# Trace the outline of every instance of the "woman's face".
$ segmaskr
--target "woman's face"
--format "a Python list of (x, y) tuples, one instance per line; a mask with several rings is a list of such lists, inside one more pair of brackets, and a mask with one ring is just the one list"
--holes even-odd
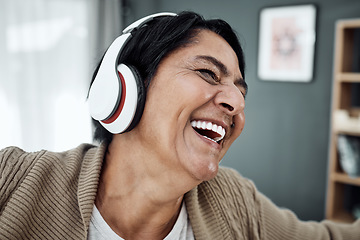
[(201, 181), (211, 179), (216, 175), (220, 161), (235, 139), (240, 135), (245, 123), (244, 109), (245, 105), (244, 96), (246, 92), (245, 84), (238, 66), (237, 56), (228, 43), (220, 36), (208, 30), (201, 30), (192, 44), (175, 51), (162, 60), (148, 90), (144, 113), (135, 131), (143, 145), (150, 149), (151, 155), (155, 155), (162, 165), (174, 170), (183, 172), (195, 179)]

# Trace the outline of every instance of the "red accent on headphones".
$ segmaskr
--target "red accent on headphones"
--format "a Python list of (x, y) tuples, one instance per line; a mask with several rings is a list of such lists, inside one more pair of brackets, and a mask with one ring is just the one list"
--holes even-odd
[(121, 82), (122, 89), (120, 103), (117, 109), (112, 116), (108, 119), (102, 121), (103, 123), (108, 124), (109, 124), (115, 121), (118, 117), (122, 111), (124, 105), (126, 94), (126, 86), (125, 81), (123, 75), (119, 72), (118, 72)]

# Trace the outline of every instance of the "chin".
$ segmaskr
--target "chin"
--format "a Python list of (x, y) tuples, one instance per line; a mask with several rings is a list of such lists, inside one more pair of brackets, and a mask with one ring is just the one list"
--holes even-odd
[(197, 179), (201, 181), (208, 181), (212, 179), (217, 175), (219, 167), (219, 165), (214, 163), (210, 163), (205, 166), (200, 167), (197, 172), (196, 175)]

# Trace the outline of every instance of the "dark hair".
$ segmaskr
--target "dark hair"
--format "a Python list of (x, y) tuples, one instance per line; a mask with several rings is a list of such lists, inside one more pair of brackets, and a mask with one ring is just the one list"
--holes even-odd
[[(165, 16), (156, 18), (140, 28), (133, 31), (132, 39), (127, 43), (119, 57), (119, 63), (124, 63), (136, 67), (140, 74), (144, 82), (146, 90), (151, 80), (155, 74), (158, 66), (162, 59), (178, 48), (184, 47), (192, 43), (198, 32), (205, 29), (209, 30), (223, 37), (233, 49), (236, 54), (238, 59), (240, 72), (245, 80), (245, 74), (244, 70), (245, 66), (244, 58), (242, 49), (235, 32), (228, 23), (220, 19), (205, 20), (201, 15), (193, 12), (182, 12), (175, 16)], [(106, 141), (111, 142), (113, 135), (109, 132), (97, 121), (93, 119), (93, 123), (95, 128), (94, 139), (100, 141)], [(91, 83), (93, 82), (101, 62), (100, 62), (93, 75)]]

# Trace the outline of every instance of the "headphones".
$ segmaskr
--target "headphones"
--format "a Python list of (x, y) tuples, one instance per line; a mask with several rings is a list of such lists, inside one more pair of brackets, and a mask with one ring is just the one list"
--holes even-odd
[(150, 21), (157, 17), (164, 16), (176, 16), (176, 13), (168, 13), (164, 12), (150, 15), (140, 19), (133, 23), (123, 30), (121, 35), (114, 40), (105, 53), (94, 80), (90, 88), (88, 98), (89, 108), (91, 117), (100, 122), (103, 127), (113, 134), (118, 134), (129, 131), (135, 127), (140, 120), (145, 104), (145, 89), (144, 84), (137, 69), (132, 66), (128, 66), (124, 64), (118, 64), (118, 59), (127, 42), (131, 40), (133, 30), (140, 28)]

